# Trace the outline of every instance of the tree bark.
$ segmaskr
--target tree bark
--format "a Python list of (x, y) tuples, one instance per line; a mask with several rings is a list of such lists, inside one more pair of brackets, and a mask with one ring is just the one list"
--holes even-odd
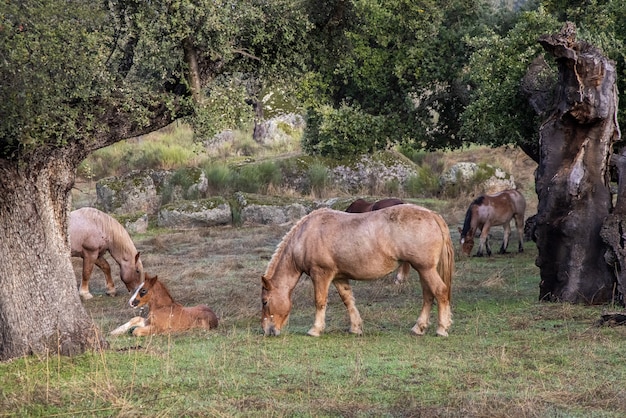
[(54, 354), (71, 355), (106, 344), (82, 305), (77, 291), (76, 280), (71, 262), (69, 243), (67, 236), (68, 213), (71, 206), (71, 188), (74, 182), (75, 166), (64, 158), (60, 148), (52, 152), (48, 149), (48, 153), (41, 153), (27, 163), (11, 163), (0, 159), (0, 227), (2, 231), (0, 242), (0, 361), (30, 354)]
[(611, 302), (614, 293), (615, 275), (604, 259), (605, 248), (600, 237), (600, 230), (612, 207), (612, 198), (609, 188), (608, 164), (613, 144), (620, 137), (616, 121), (617, 95), (615, 65), (592, 46), (575, 40), (575, 27), (568, 22), (559, 34), (541, 36), (539, 41), (546, 51), (556, 58), (559, 71), (559, 81), (554, 110), (540, 128), (540, 163), (536, 173), (536, 190), (539, 198), (536, 231), (538, 254), (536, 262), (541, 274), (540, 300), (562, 301), (593, 304)]

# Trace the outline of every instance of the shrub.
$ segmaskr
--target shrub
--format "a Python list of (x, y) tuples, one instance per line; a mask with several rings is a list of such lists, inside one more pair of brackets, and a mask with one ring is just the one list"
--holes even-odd
[(255, 166), (243, 166), (233, 177), (233, 190), (240, 191), (248, 193), (257, 193), (261, 190), (262, 186), (260, 179), (259, 173)]
[(168, 203), (174, 200), (174, 196), (176, 193), (180, 193), (180, 197), (187, 200), (193, 200), (205, 197), (201, 190), (197, 187), (192, 187), (193, 185), (198, 184), (203, 171), (198, 168), (181, 168), (174, 173), (163, 189), (162, 196), (163, 203)]
[(404, 185), (404, 192), (410, 197), (433, 197), (437, 195), (439, 191), (439, 176), (434, 172), (430, 166), (426, 165), (419, 168), (416, 175), (408, 177)]
[(317, 196), (323, 196), (327, 189), (330, 185), (332, 181), (332, 176), (330, 170), (324, 165), (320, 163), (313, 163), (307, 171), (307, 175), (309, 182), (309, 192)]
[(365, 113), (358, 108), (343, 104), (338, 110), (328, 106), (322, 106), (318, 108), (307, 110), (307, 120), (302, 142), (303, 150), (309, 154), (327, 156), (335, 158), (341, 158), (347, 155), (355, 155), (371, 153), (377, 150), (385, 149), (388, 145), (385, 118)]
[(282, 181), (282, 173), (279, 167), (272, 161), (266, 161), (268, 162), (263, 162), (254, 166), (254, 169), (256, 169), (259, 182), (262, 186), (264, 190), (272, 186), (276, 187), (281, 185)]
[(223, 164), (204, 164), (203, 169), (207, 178), (208, 192), (211, 194), (226, 194), (230, 191), (232, 191), (233, 178), (235, 175), (229, 167)]

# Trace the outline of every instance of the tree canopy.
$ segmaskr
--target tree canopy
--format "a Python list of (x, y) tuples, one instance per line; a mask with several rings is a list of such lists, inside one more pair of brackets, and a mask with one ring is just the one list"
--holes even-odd
[[(248, 78), (280, 79), (294, 73), (304, 65), (300, 51), (304, 49), (309, 23), (303, 9), (296, 3), (286, 1), (272, 2), (250, 0), (237, 2), (196, 0), (143, 2), (131, 0), (101, 2), (73, 1), (70, 8), (64, 0), (6, 2), (0, 14), (0, 78), (0, 113), (4, 116), (0, 131), (0, 157), (11, 158), (40, 146), (63, 146), (71, 142), (99, 141), (95, 148), (158, 128), (179, 117), (193, 115), (207, 134), (237, 122), (245, 105), (245, 83)], [(112, 129), (121, 113), (127, 116), (130, 128), (118, 133)]]
[[(343, 13), (336, 27), (341, 28), (326, 53), (334, 60), (316, 58), (314, 70), (305, 79), (308, 111), (312, 119), (307, 128), (304, 145), (311, 152), (329, 153), (326, 137), (341, 137), (340, 141), (354, 142), (353, 151), (368, 152), (387, 147), (390, 142), (409, 142), (419, 148), (429, 149), (462, 145), (456, 133), (459, 129), (457, 116), (468, 98), (462, 71), (467, 58), (462, 37), (482, 32), (490, 17), (490, 10), (483, 1), (418, 1), (398, 0), (382, 2), (363, 0), (349, 3), (349, 12)], [(354, 116), (355, 125), (369, 120), (372, 127), (358, 126), (353, 130), (360, 138), (355, 137), (341, 127), (351, 125), (350, 115)], [(332, 120), (344, 120), (343, 124), (325, 123)]]
[[(304, 144), (308, 152), (329, 153), (334, 148), (333, 140), (342, 142), (344, 149), (351, 146), (354, 152), (367, 152), (385, 147), (392, 143), (407, 143), (422, 149), (458, 147), (471, 142), (495, 146), (510, 144), (519, 146), (533, 158), (537, 158), (538, 129), (543, 114), (529, 103), (530, 89), (543, 89), (544, 99), (548, 98), (557, 80), (554, 62), (544, 62), (540, 68), (535, 60), (544, 53), (537, 41), (541, 35), (558, 30), (567, 19), (577, 25), (579, 37), (601, 48), (619, 67), (619, 91), (624, 92), (624, 50), (626, 6), (621, 2), (596, 0), (519, 2), (524, 4), (514, 10), (493, 7), (494, 2), (449, 0), (443, 2), (373, 1), (347, 1), (349, 13), (342, 14), (343, 19), (328, 54), (338, 58), (333, 61), (317, 58), (315, 70), (307, 76), (309, 114), (314, 122), (307, 127)], [(533, 62), (538, 71), (533, 75), (526, 74)], [(619, 121), (623, 120), (625, 112), (619, 111)], [(371, 129), (362, 122), (369, 121)]]

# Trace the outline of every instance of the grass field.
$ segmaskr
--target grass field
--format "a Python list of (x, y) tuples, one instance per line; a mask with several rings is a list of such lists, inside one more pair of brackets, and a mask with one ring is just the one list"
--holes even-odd
[[(348, 317), (335, 290), (331, 288), (326, 331), (319, 339), (304, 335), (313, 322), (314, 310), (311, 282), (304, 276), (293, 293), (294, 305), (288, 327), (279, 338), (262, 337), (260, 325), (260, 279), (275, 248), (290, 226), (262, 226), (238, 228), (223, 227), (188, 231), (152, 231), (147, 235), (134, 237), (148, 272), (155, 273), (168, 285), (175, 298), (186, 305), (206, 303), (222, 317), (218, 330), (169, 336), (108, 338), (110, 348), (74, 357), (31, 357), (0, 364), (0, 416), (234, 417), (620, 417), (626, 415), (626, 370), (622, 357), (626, 349), (626, 327), (598, 327), (594, 324), (608, 307), (590, 307), (538, 302), (539, 269), (533, 265), (537, 250), (533, 243), (526, 243), (524, 252), (481, 258), (458, 258), (453, 287), (453, 324), (448, 338), (435, 337), (433, 325), (422, 338), (410, 335), (421, 305), (421, 292), (415, 271), (408, 282), (395, 286), (392, 275), (373, 283), (354, 283), (355, 299), (364, 321), (364, 336), (356, 337), (347, 333)], [(102, 273), (96, 271), (90, 285), (95, 298), (83, 304), (105, 334), (135, 314), (127, 304), (128, 293), (117, 278), (119, 297), (106, 297)], [(81, 261), (77, 258), (74, 263), (78, 274)], [(514, 233), (511, 249), (518, 247)], [(499, 246), (496, 229), (494, 247)], [(452, 232), (455, 245), (459, 235)]]

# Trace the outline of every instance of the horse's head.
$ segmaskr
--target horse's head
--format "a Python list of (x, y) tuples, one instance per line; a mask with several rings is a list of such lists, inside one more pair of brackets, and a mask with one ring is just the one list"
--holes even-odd
[(151, 291), (157, 281), (158, 276), (150, 276), (146, 274), (144, 282), (136, 289), (134, 293), (131, 297), (129, 301), (130, 306), (134, 308), (143, 306), (149, 303), (151, 298)]
[(128, 292), (133, 292), (140, 284), (144, 282), (145, 278), (144, 268), (142, 262), (140, 258), (140, 252), (137, 252), (133, 260), (125, 264), (121, 264), (121, 278), (127, 288)]
[(474, 230), (472, 227), (467, 234), (463, 235), (461, 228), (458, 228), (460, 235), (461, 252), (466, 256), (470, 256), (472, 250), (474, 245)]
[(288, 319), (292, 304), (289, 293), (274, 286), (270, 280), (263, 276), (262, 279), (262, 327), (265, 335), (278, 336), (283, 326)]

